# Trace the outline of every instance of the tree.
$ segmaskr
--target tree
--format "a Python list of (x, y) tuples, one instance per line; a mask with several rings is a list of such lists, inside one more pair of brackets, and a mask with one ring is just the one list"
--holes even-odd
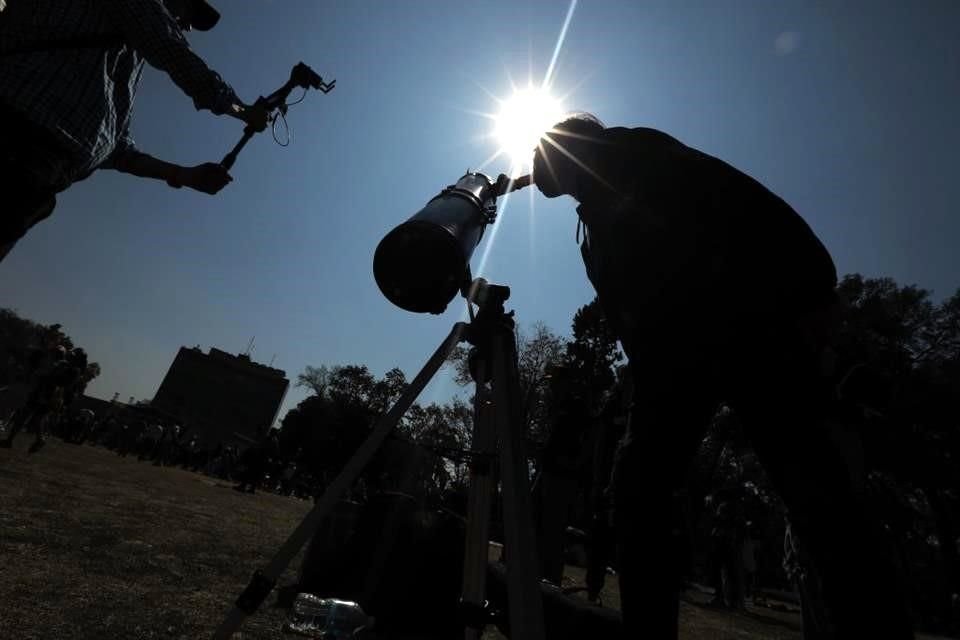
[(100, 365), (96, 362), (92, 362), (87, 365), (86, 371), (83, 377), (84, 379), (84, 384), (88, 383), (100, 375), (101, 371)]
[(333, 400), (343, 405), (372, 410), (370, 402), (376, 381), (365, 365), (344, 365), (334, 367), (331, 371), (328, 392)]
[[(870, 468), (871, 494), (882, 507), (887, 525), (896, 533), (902, 547), (915, 563), (931, 555), (933, 546), (942, 560), (923, 572), (913, 571), (919, 581), (921, 573), (929, 578), (940, 564), (952, 591), (960, 594), (960, 557), (957, 552), (960, 499), (955, 490), (960, 484), (960, 474), (956, 462), (960, 454), (960, 410), (956, 402), (960, 388), (960, 291), (938, 305), (931, 301), (929, 291), (912, 286), (900, 286), (890, 278), (869, 279), (855, 274), (844, 277), (838, 288), (844, 308), (837, 349), (846, 368), (853, 365), (841, 388), (846, 401), (861, 408), (871, 419), (865, 420), (862, 434)], [(916, 585), (916, 593), (937, 591), (931, 584)], [(933, 608), (949, 609), (948, 597)]]
[(377, 413), (384, 413), (397, 401), (407, 385), (405, 375), (400, 369), (395, 367), (385, 373), (383, 378), (374, 382), (370, 394), (370, 401), (372, 409)]
[[(62, 325), (56, 324), (46, 326), (21, 317), (14, 311), (7, 309), (0, 309), (0, 385), (15, 383), (34, 385), (37, 376), (44, 367), (49, 365), (51, 359), (54, 355), (54, 349), (59, 346), (70, 352), (75, 346), (72, 340), (62, 329)], [(87, 364), (87, 369), (80, 382), (84, 386), (100, 374), (100, 367), (96, 362)]]
[(415, 403), (407, 412), (401, 425), (400, 433), (433, 454), (433, 466), (429, 475), (429, 493), (435, 496), (441, 496), (454, 487), (463, 487), (466, 483), (467, 458), (466, 453), (470, 445), (473, 417), (473, 409), (460, 399), (455, 398), (448, 404), (433, 403), (425, 407)]
[(378, 409), (371, 401), (371, 394), (377, 382), (364, 365), (344, 365), (331, 367), (323, 366), (316, 367), (308, 366), (298, 377), (297, 385), (309, 388), (314, 393), (288, 412), (281, 424), (281, 446), (286, 455), (293, 457), (299, 450), (303, 463), (319, 476), (325, 472), (339, 470), (353, 454), (368, 434), (373, 425)]
[(567, 343), (563, 363), (575, 375), (574, 382), (579, 386), (589, 413), (594, 414), (599, 411), (604, 398), (613, 387), (616, 380), (615, 366), (623, 357), (618, 347), (617, 337), (613, 332), (600, 306), (598, 298), (595, 297), (590, 303), (579, 308), (574, 316), (572, 326), (573, 339)]
[[(532, 326), (532, 330), (529, 334), (517, 328), (515, 334), (517, 349), (517, 362), (520, 387), (521, 423), (528, 438), (538, 442), (543, 440), (547, 431), (547, 387), (551, 369), (561, 361), (565, 342), (541, 322), (537, 322)], [(453, 364), (455, 371), (455, 381), (463, 387), (473, 383), (470, 371), (470, 348), (460, 346), (455, 349), (449, 360)]]
[(325, 366), (316, 367), (306, 366), (305, 370), (298, 375), (296, 386), (309, 388), (316, 396), (325, 397), (330, 383), (331, 373), (330, 369)]
[(406, 386), (405, 374), (398, 368), (391, 369), (380, 380), (373, 376), (365, 365), (308, 366), (298, 377), (297, 386), (308, 387), (313, 393), (288, 412), (281, 424), (280, 437), (282, 450), (287, 457), (299, 456), (301, 464), (319, 477), (338, 472), (368, 436), (377, 419), (394, 403)]
[(840, 334), (839, 349), (844, 356), (870, 363), (873, 368), (891, 376), (908, 375), (931, 351), (936, 350), (935, 325), (936, 310), (929, 298), (930, 292), (913, 286), (900, 287), (892, 278), (869, 279), (857, 274), (844, 276), (837, 288), (844, 307)]
[(541, 322), (536, 322), (533, 327), (532, 334), (528, 336), (522, 333), (518, 333), (518, 368), (521, 391), (521, 420), (529, 439), (542, 444), (549, 432), (549, 385), (552, 371), (562, 360), (565, 342)]

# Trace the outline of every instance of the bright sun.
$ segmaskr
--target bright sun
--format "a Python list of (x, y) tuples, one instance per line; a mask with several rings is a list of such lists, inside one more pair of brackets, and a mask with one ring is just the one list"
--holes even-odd
[(512, 96), (501, 102), (501, 108), (495, 119), (494, 135), (500, 147), (501, 152), (507, 155), (514, 170), (519, 170), (530, 166), (535, 148), (542, 135), (563, 118), (564, 112), (560, 101), (552, 96), (544, 89), (529, 87), (516, 90)]

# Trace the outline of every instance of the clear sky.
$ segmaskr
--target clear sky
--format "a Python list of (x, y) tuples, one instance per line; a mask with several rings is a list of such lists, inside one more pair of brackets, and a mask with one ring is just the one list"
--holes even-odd
[[(104, 371), (87, 391), (96, 397), (151, 398), (180, 345), (242, 352), (255, 335), (253, 359), (285, 369), (292, 381), (306, 365), (364, 363), (377, 375), (399, 365), (411, 378), (463, 311), (457, 303), (442, 316), (414, 315), (395, 308), (382, 297), (372, 278), (372, 252), (385, 232), (417, 211), (430, 197), (496, 152), (491, 123), (477, 112), (493, 112), (515, 84), (543, 80), (570, 5), (566, 2), (388, 2), (289, 0), (219, 0), (223, 20), (213, 32), (190, 34), (195, 49), (248, 101), (281, 85), (293, 64), (302, 59), (338, 87), (328, 95), (313, 93), (288, 113), (293, 143), (282, 149), (265, 134), (250, 143), (233, 170), (235, 181), (216, 197), (102, 170), (61, 196), (55, 217), (39, 225), (0, 266), (0, 304), (42, 323), (60, 322)], [(657, 127), (752, 174), (797, 208), (832, 252), (840, 272), (889, 277), (933, 289), (938, 300), (960, 287), (960, 184), (956, 152), (960, 147), (960, 4), (954, 0), (912, 2), (866, 1), (582, 0), (575, 5), (555, 67), (554, 91), (567, 94), (566, 107), (593, 111), (609, 125)], [(566, 335), (574, 311), (593, 297), (574, 240), (576, 220), (571, 199), (548, 200), (528, 189), (506, 201), (482, 276), (512, 286), (511, 306), (524, 326), (537, 320)], [(133, 134), (144, 151), (186, 165), (219, 160), (241, 134), (240, 122), (197, 111), (163, 73), (145, 72), (136, 106)], [(447, 398), (455, 389), (447, 376), (428, 388), (425, 400)], [(283, 411), (304, 397), (304, 391), (290, 389)], [(483, 168), (493, 175), (509, 168), (500, 160)]]

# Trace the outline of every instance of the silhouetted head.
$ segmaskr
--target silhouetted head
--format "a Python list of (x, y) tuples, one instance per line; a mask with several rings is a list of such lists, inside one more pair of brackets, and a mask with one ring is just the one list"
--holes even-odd
[(563, 195), (571, 195), (578, 198), (588, 187), (593, 178), (590, 170), (595, 164), (596, 148), (600, 136), (605, 128), (602, 122), (591, 114), (584, 112), (572, 114), (552, 127), (541, 139), (535, 152), (533, 163), (533, 178), (538, 188), (546, 197), (551, 198)]
[(164, 0), (164, 4), (176, 20), (181, 29), (185, 31), (192, 29), (203, 31), (208, 31), (216, 25), (220, 18), (220, 13), (204, 0)]

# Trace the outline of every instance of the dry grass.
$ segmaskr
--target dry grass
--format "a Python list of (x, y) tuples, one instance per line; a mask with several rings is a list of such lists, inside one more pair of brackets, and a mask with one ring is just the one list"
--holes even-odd
[[(27, 456), (28, 439), (23, 437), (14, 450), (0, 450), (0, 638), (29, 640), (139, 638), (185, 639), (209, 637), (255, 568), (264, 564), (311, 506), (307, 502), (268, 494), (246, 495), (232, 491), (230, 484), (176, 469), (160, 468), (95, 447), (67, 445), (53, 438), (39, 454)], [(753, 608), (747, 614), (732, 614), (703, 606), (708, 596), (690, 592), (682, 604), (682, 639), (747, 639), (800, 640), (798, 614)], [(280, 638), (285, 612), (273, 606), (272, 596), (256, 615), (247, 620), (240, 638)], [(603, 597), (608, 606), (620, 606), (613, 579)], [(582, 582), (582, 572), (571, 567), (568, 582)], [(279, 584), (292, 581), (295, 573), (288, 571)]]
[[(749, 605), (747, 612), (732, 612), (707, 606), (712, 594), (691, 590), (685, 593), (680, 603), (680, 640), (753, 640), (757, 639), (782, 640), (801, 640), (800, 615), (794, 607), (778, 603), (783, 610), (777, 610)], [(620, 599), (615, 578), (608, 578), (601, 596), (604, 605), (619, 609)], [(584, 570), (576, 567), (566, 567), (564, 582), (571, 586), (584, 584)]]
[[(257, 565), (263, 565), (309, 508), (308, 503), (267, 494), (252, 496), (233, 492), (229, 485), (198, 474), (156, 467), (97, 448), (69, 445), (53, 439), (39, 454), (27, 456), (28, 438), (23, 438), (14, 450), (0, 450), (0, 553), (3, 569), (0, 573), (0, 638), (42, 639), (61, 638), (208, 638)], [(283, 611), (266, 606), (245, 625), (243, 638), (279, 638)]]

